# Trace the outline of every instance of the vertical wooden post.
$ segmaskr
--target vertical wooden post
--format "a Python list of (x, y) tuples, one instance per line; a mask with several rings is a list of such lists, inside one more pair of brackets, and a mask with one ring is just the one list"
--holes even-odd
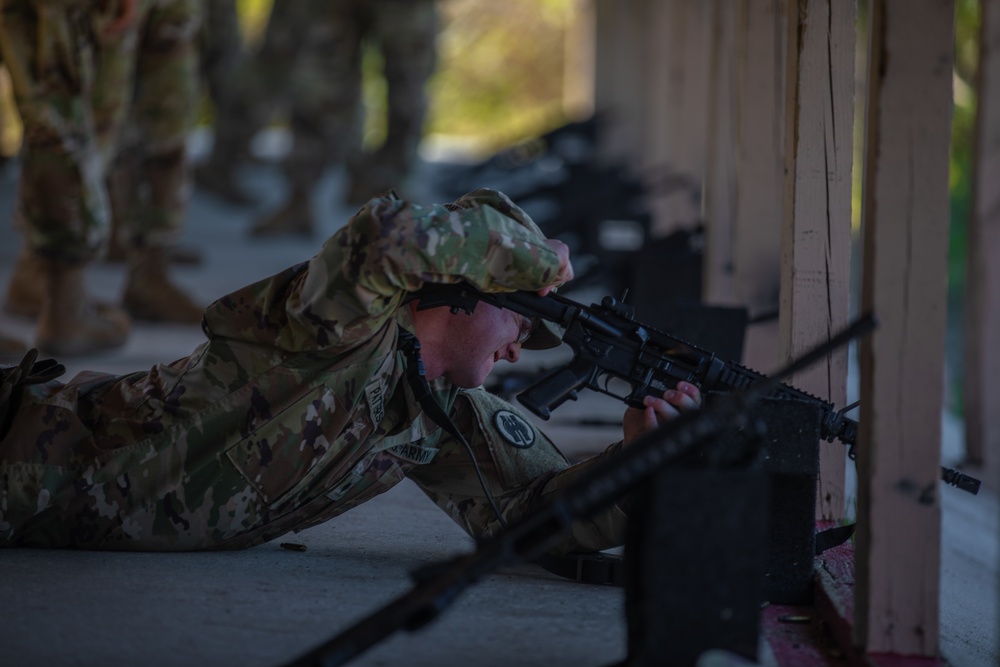
[[(739, 39), (739, 80), (738, 119), (737, 193), (735, 235), (735, 279), (739, 301), (749, 309), (751, 318), (767, 314), (777, 309), (780, 284), (780, 243), (784, 142), (784, 76), (786, 0), (745, 0), (742, 5)], [(773, 321), (748, 327), (744, 354), (747, 365), (768, 373), (778, 365), (777, 323)]]
[(647, 0), (626, 4), (613, 0), (595, 0), (596, 32), (595, 63), (595, 109), (605, 124), (599, 148), (600, 159), (611, 163), (636, 160), (643, 152), (644, 142), (642, 138), (644, 108), (640, 101), (644, 99), (649, 59), (646, 40), (636, 37), (645, 34), (643, 20)]
[(648, 88), (646, 117), (648, 125), (644, 135), (647, 139), (645, 161), (655, 175), (668, 175), (673, 184), (667, 191), (656, 195), (652, 202), (654, 236), (665, 236), (678, 229), (689, 228), (702, 220), (702, 194), (706, 149), (706, 106), (708, 102), (708, 51), (710, 20), (710, 5), (700, 0), (656, 0), (649, 5), (644, 39), (648, 40), (652, 64)]
[[(851, 175), (853, 145), (855, 16), (855, 4), (831, 0), (791, 3), (788, 8), (788, 40), (785, 127), (785, 190), (783, 212), (779, 349), (785, 361), (797, 356), (842, 330), (847, 325), (850, 295)], [(821, 448), (816, 518), (834, 521), (844, 517), (846, 449), (837, 443)], [(792, 378), (793, 384), (842, 408), (846, 402), (848, 351), (845, 347), (830, 354), (825, 361)]]
[(735, 148), (737, 115), (736, 111), (738, 62), (737, 36), (740, 14), (729, 0), (715, 0), (712, 9), (712, 22), (709, 43), (709, 71), (708, 116), (704, 200), (705, 236), (703, 272), (703, 298), (707, 304), (738, 305), (734, 277), (734, 228), (736, 217), (736, 153)]
[(954, 0), (873, 0), (870, 5), (870, 36), (865, 177), (863, 200), (864, 252), (862, 310), (874, 312), (880, 325), (874, 334), (860, 343), (862, 404), (858, 452), (859, 508), (856, 560), (855, 641), (866, 652), (936, 656), (939, 650), (940, 502), (940, 443), (943, 382), (949, 204), (949, 157), (954, 49)]
[(567, 27), (565, 47), (565, 57), (563, 95), (563, 108), (567, 117), (574, 120), (587, 118), (594, 113), (594, 94), (596, 63), (596, 9), (594, 0), (574, 0), (570, 13), (570, 23)]
[(972, 216), (969, 221), (965, 305), (965, 338), (963, 371), (966, 436), (968, 462), (984, 468), (986, 482), (1000, 485), (1000, 425), (993, 411), (1000, 402), (1000, 304), (1000, 189), (997, 185), (1000, 181), (1000, 0), (981, 0), (980, 60), (977, 78), (978, 107), (976, 121)]

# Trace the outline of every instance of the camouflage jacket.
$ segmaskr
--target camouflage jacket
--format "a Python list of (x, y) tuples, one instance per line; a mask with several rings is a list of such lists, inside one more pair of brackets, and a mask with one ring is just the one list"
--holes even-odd
[[(20, 403), (0, 447), (0, 545), (135, 550), (185, 550), (247, 547), (325, 521), (379, 494), (408, 476), (473, 536), (495, 533), (500, 523), (485, 499), (467, 452), (422, 411), (405, 378), (405, 355), (397, 348), (400, 328), (413, 330), (408, 308), (401, 307), (406, 294), (429, 282), (467, 280), (484, 290), (538, 289), (557, 270), (559, 261), (531, 220), (499, 193), (479, 190), (466, 198), (484, 205), (456, 211), (444, 206), (420, 207), (387, 195), (370, 201), (307, 262), (222, 297), (206, 309), (203, 326), (208, 339), (188, 357), (125, 376), (83, 372), (64, 384), (56, 381), (20, 388)], [(581, 466), (570, 467), (557, 449), (510, 405), (480, 390), (461, 390), (440, 381), (433, 386), (436, 396), (471, 442), (493, 496), (507, 520), (516, 520), (541, 498), (571, 481)], [(560, 550), (605, 548), (621, 541), (624, 516), (616, 508), (593, 522), (581, 523)]]

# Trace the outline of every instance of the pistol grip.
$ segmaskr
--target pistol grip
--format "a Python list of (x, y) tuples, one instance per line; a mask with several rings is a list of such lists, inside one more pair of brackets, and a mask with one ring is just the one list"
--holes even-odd
[(537, 383), (518, 395), (518, 399), (526, 408), (539, 417), (546, 420), (550, 417), (551, 411), (567, 400), (575, 400), (579, 389), (587, 384), (587, 374), (579, 371), (571, 365), (558, 369), (545, 377)]

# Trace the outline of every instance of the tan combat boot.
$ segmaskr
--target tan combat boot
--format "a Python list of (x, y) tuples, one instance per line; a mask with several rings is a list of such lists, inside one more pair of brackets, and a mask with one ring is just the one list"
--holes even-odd
[(297, 235), (310, 236), (314, 233), (315, 223), (309, 195), (306, 191), (294, 189), (288, 200), (280, 209), (259, 219), (253, 226), (250, 231), (251, 236), (262, 237), (284, 235)]
[(124, 312), (114, 306), (88, 299), (85, 292), (85, 265), (81, 263), (67, 263), (42, 259), (45, 271), (44, 292), (36, 334), (38, 348), (44, 352), (56, 356), (75, 356), (121, 347), (127, 340), (130, 328), (130, 320)]
[(24, 317), (37, 318), (39, 314), (44, 296), (44, 282), (45, 278), (44, 261), (22, 246), (7, 288), (4, 305), (4, 310), (8, 313)]
[(146, 247), (131, 250), (128, 275), (123, 300), (123, 305), (133, 318), (141, 320), (197, 324), (201, 322), (204, 309), (196, 304), (189, 296), (171, 282), (167, 273), (169, 249), (161, 247)]

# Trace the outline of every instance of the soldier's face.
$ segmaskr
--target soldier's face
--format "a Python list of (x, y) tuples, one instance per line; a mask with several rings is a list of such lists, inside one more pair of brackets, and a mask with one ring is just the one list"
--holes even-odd
[(453, 337), (454, 346), (445, 376), (451, 383), (461, 387), (470, 388), (480, 386), (498, 361), (504, 360), (514, 363), (520, 358), (521, 342), (531, 330), (531, 322), (517, 313), (480, 303), (472, 314), (458, 313), (452, 316)]

